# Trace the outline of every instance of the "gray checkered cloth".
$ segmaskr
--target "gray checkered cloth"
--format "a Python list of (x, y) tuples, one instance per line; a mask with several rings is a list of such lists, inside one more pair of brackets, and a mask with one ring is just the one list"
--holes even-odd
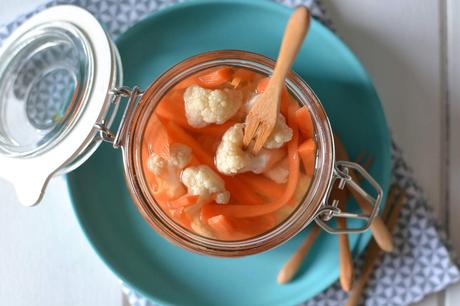
[[(443, 232), (438, 226), (420, 188), (417, 184), (410, 169), (404, 160), (401, 152), (396, 145), (392, 147), (392, 169), (393, 181), (405, 190), (407, 194), (407, 202), (402, 211), (395, 233), (395, 252), (386, 254), (380, 257), (378, 264), (365, 290), (365, 305), (379, 305), (386, 306), (406, 305), (417, 302), (427, 295), (441, 290), (460, 279), (460, 272), (452, 258), (452, 254)], [(60, 0), (46, 3), (32, 12), (17, 18), (14, 22), (0, 27), (0, 44), (15, 28), (32, 15), (44, 8), (58, 4), (69, 3), (84, 7), (97, 17), (114, 37), (125, 31), (132, 25), (150, 13), (179, 1), (171, 0), (122, 0), (118, 1), (104, 0)], [(304, 306), (337, 306), (345, 304), (348, 295), (340, 289), (338, 282), (310, 300), (305, 302)], [(317, 0), (275, 0), (289, 6), (304, 5), (309, 6), (314, 16), (330, 28), (332, 25)], [(123, 284), (123, 290), (127, 295), (131, 306), (154, 306), (148, 300)], [(357, 263), (358, 270), (362, 263), (361, 259)]]

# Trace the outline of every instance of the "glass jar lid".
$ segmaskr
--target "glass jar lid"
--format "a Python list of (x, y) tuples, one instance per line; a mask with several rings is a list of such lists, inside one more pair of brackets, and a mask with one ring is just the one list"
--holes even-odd
[(102, 122), (109, 127), (114, 113), (109, 111), (111, 102), (109, 90), (121, 84), (121, 66), (117, 50), (110, 38), (96, 19), (89, 12), (76, 6), (64, 5), (47, 9), (28, 20), (15, 31), (4, 43), (0, 51), (0, 176), (13, 184), (16, 189), (19, 201), (28, 206), (38, 203), (49, 178), (56, 172), (65, 172), (84, 161), (100, 142), (95, 139), (98, 131), (94, 124)]

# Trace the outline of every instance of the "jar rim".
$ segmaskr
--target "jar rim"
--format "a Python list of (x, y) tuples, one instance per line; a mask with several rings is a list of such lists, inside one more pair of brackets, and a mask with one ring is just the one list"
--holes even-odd
[(275, 62), (274, 60), (260, 54), (239, 50), (219, 50), (202, 53), (186, 59), (170, 68), (155, 80), (145, 91), (137, 107), (128, 131), (123, 150), (125, 174), (129, 189), (136, 206), (145, 219), (152, 227), (169, 240), (186, 249), (197, 253), (216, 256), (232, 257), (248, 255), (266, 251), (279, 245), (294, 236), (312, 222), (321, 206), (330, 187), (335, 157), (332, 129), (326, 113), (320, 101), (313, 91), (303, 79), (293, 72), (289, 72), (286, 82), (287, 88), (300, 104), (308, 107), (313, 121), (317, 146), (317, 154), (315, 171), (309, 188), (302, 201), (292, 213), (278, 225), (266, 232), (257, 236), (237, 241), (222, 241), (201, 236), (193, 233), (178, 224), (168, 216), (156, 202), (148, 187), (142, 168), (141, 145), (144, 131), (148, 121), (162, 97), (178, 82), (198, 71), (221, 65), (238, 66), (251, 69), (266, 75), (271, 75)]

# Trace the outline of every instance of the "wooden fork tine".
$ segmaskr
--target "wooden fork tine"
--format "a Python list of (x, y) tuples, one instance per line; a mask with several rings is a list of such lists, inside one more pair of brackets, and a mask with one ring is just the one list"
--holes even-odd
[(256, 135), (256, 139), (254, 147), (252, 148), (252, 152), (253, 154), (257, 154), (262, 148), (265, 143), (269, 137), (271, 133), (272, 129), (271, 129), (263, 122), (261, 122), (258, 129), (259, 133), (260, 134)]
[(355, 162), (360, 164), (362, 165), (365, 160), (367, 160), (371, 159), (371, 158), (367, 151), (363, 151), (356, 157)]
[(356, 157), (355, 161), (356, 163), (361, 164), (363, 160), (364, 160), (367, 155), (367, 153), (368, 152), (364, 151), (362, 152)]
[(260, 121), (252, 112), (249, 112), (246, 119), (246, 125), (244, 129), (243, 141), (243, 145), (247, 147), (256, 134), (257, 129), (259, 125)]
[(370, 167), (373, 161), (373, 158), (370, 156), (368, 154), (365, 150), (364, 152), (360, 153), (356, 159), (355, 158), (355, 163), (357, 163), (361, 165), (365, 170), (368, 170)]
[(372, 164), (373, 160), (372, 156), (371, 158), (370, 156), (363, 164), (362, 162), (362, 167), (367, 170), (369, 169)]

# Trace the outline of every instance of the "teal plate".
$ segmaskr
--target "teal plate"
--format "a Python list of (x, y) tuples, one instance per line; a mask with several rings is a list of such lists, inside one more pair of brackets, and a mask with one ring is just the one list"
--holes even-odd
[[(280, 247), (262, 254), (236, 259), (211, 258), (190, 253), (175, 246), (156, 234), (143, 219), (133, 204), (124, 181), (121, 153), (108, 145), (103, 145), (86, 163), (68, 176), (68, 183), (76, 215), (91, 244), (103, 260), (122, 280), (147, 297), (162, 305), (266, 305), (295, 305), (307, 300), (326, 288), (336, 280), (339, 272), (336, 236), (323, 233), (315, 244), (296, 279), (288, 285), (281, 286), (276, 283), (277, 272), (303, 240), (304, 232)], [(124, 85), (146, 87), (162, 72), (182, 59), (208, 50), (225, 49), (241, 49), (276, 57), (283, 30), (291, 10), (278, 4), (267, 1), (196, 1), (179, 4), (157, 12), (131, 28), (117, 40), (124, 67)], [(365, 70), (349, 49), (332, 32), (314, 20), (306, 41), (294, 66), (294, 70), (306, 80), (318, 95), (328, 113), (334, 130), (342, 138), (352, 157), (364, 151), (372, 155), (374, 161), (369, 171), (387, 192), (389, 186), (390, 170), (390, 144), (387, 126), (377, 94)], [(355, 257), (363, 250), (370, 238), (370, 233), (351, 235), (350, 242)]]

